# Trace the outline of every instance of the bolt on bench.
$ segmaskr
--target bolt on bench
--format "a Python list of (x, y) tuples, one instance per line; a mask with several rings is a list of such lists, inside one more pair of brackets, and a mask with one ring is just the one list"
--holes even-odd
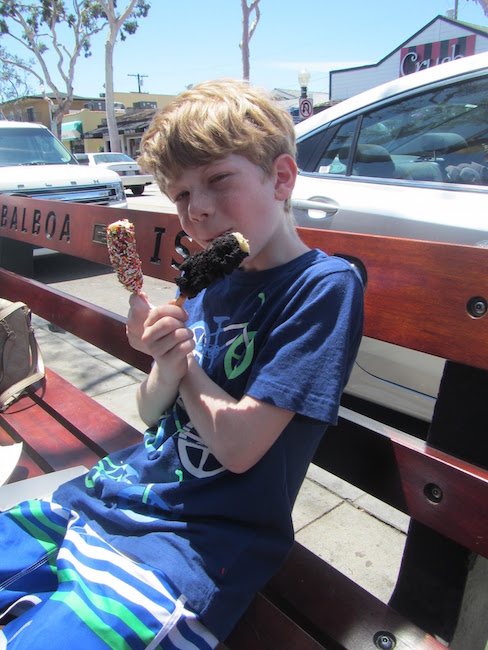
[[(338, 426), (329, 429), (313, 462), (412, 517), (397, 585), (388, 606), (297, 543), (280, 571), (257, 597), (222, 647), (231, 650), (405, 649), (430, 650), (446, 647), (435, 636), (452, 642), (454, 649), (485, 649), (484, 618), (476, 624), (476, 641), (468, 636), (477, 605), (486, 606), (488, 598), (486, 582), (477, 592), (471, 589), (473, 573), (488, 558), (488, 453), (486, 406), (488, 391), (488, 250), (478, 248), (300, 228), (300, 235), (309, 246), (351, 258), (367, 276), (364, 335), (447, 359), (434, 416), (425, 441), (342, 406)], [(108, 265), (104, 231), (107, 224), (123, 216), (133, 221), (145, 275), (173, 281), (178, 263), (193, 248), (174, 215), (110, 209), (2, 196), (0, 218), (0, 261), (6, 266), (18, 261), (9, 244), (28, 250), (33, 244)], [(45, 383), (34, 393), (21, 399), (0, 416), (0, 445), (23, 441), (24, 449), (12, 481), (79, 465), (92, 466), (101, 456), (141, 440), (139, 432), (48, 369)], [(0, 297), (24, 301), (38, 315), (143, 371), (149, 370), (150, 359), (127, 345), (124, 318), (37, 282), (19, 273), (0, 267)]]

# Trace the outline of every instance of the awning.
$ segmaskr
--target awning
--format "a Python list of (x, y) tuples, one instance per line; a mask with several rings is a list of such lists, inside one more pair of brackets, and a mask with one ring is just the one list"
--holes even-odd
[(83, 137), (83, 129), (81, 121), (72, 121), (70, 122), (63, 122), (62, 127), (61, 136), (63, 141), (66, 140), (70, 141), (80, 139)]
[(148, 127), (151, 121), (152, 120), (148, 119), (141, 122), (136, 122), (131, 124), (119, 125), (119, 134), (136, 134), (143, 133)]
[[(140, 134), (144, 133), (150, 123), (150, 119), (144, 121), (117, 125), (119, 135), (123, 135)], [(87, 132), (83, 135), (85, 139), (100, 138), (108, 137), (108, 126), (103, 126)]]
[(84, 138), (87, 139), (103, 139), (104, 136), (108, 136), (108, 128), (106, 127), (100, 127), (93, 130), (88, 131), (84, 133)]

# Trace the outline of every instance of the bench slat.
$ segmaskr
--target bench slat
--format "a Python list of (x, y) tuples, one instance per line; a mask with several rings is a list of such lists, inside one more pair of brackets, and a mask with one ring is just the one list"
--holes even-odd
[[(348, 423), (347, 427), (331, 428), (320, 444), (314, 463), (362, 489), (475, 552), (488, 558), (488, 470), (478, 467), (432, 447), (421, 440), (342, 407), (340, 414)], [(443, 498), (438, 502), (428, 498), (427, 494), (431, 495), (433, 486), (440, 488)]]
[(291, 650), (318, 650), (323, 649), (323, 645), (315, 640), (282, 612), (260, 593), (258, 593), (244, 615), (225, 642), (225, 647), (231, 650)]
[[(330, 565), (324, 562), (319, 563), (316, 556), (296, 542), (284, 565), (272, 579), (268, 587), (270, 598), (276, 597), (286, 611), (294, 610), (297, 620), (309, 620), (313, 628), (308, 630), (311, 635), (328, 637), (345, 650), (361, 650), (374, 647), (374, 636), (381, 632), (393, 633), (396, 639), (395, 650), (439, 650), (445, 646), (400, 615)], [(325, 641), (324, 648), (328, 647)]]
[(46, 381), (43, 387), (30, 396), (26, 396), (10, 407), (6, 413), (0, 415), (0, 423), (7, 431), (11, 431), (10, 440), (23, 440), (30, 452), (26, 451), (27, 478), (42, 473), (35, 460), (42, 466), (44, 472), (80, 465), (91, 467), (104, 455), (142, 441), (142, 434), (130, 425), (49, 369), (46, 369)]
[(32, 459), (41, 466), (45, 473), (79, 465), (93, 466), (101, 457), (67, 431), (64, 425), (58, 421), (31, 398), (26, 395), (1, 416), (7, 429), (10, 427), (24, 443)]
[(434, 242), (430, 242), (303, 228), (298, 230), (302, 239), (310, 246), (324, 249), (327, 253), (353, 256), (360, 259), (367, 269), (368, 283), (365, 294), (365, 336), (389, 342), (476, 367), (488, 369), (488, 315), (475, 319), (467, 312), (467, 305), (472, 298), (481, 297), (488, 301), (488, 249)]
[[(127, 219), (134, 223), (138, 251), (145, 275), (172, 281), (178, 273), (172, 262), (181, 263), (184, 257), (174, 249), (181, 229), (178, 218), (173, 214), (128, 209), (121, 211), (102, 206), (68, 203), (5, 195), (0, 196), (0, 236), (30, 245), (47, 248), (97, 263), (110, 266), (106, 243), (106, 226), (117, 219)], [(182, 245), (192, 251), (197, 247), (185, 236)], [(54, 216), (49, 219), (49, 227), (46, 228), (49, 213)], [(37, 212), (37, 225), (34, 221), (34, 212)]]
[(58, 290), (31, 279), (27, 279), (0, 268), (0, 283), (2, 296), (12, 301), (18, 300), (19, 295), (34, 313), (50, 322), (55, 323), (64, 329), (104, 350), (135, 367), (147, 372), (150, 368), (151, 359), (146, 355), (133, 349), (128, 343), (125, 331), (125, 318), (80, 299), (68, 295)]
[[(395, 451), (409, 511), (412, 517), (475, 552), (488, 558), (488, 480), (486, 471), (482, 477), (477, 468), (462, 462), (458, 462), (455, 458), (427, 447), (423, 453), (395, 444)], [(438, 492), (440, 488), (441, 501), (432, 500)]]
[[(45, 390), (42, 396), (42, 402), (58, 414), (57, 418), (62, 418), (63, 422), (74, 431), (76, 436), (81, 439), (96, 452), (105, 455), (133, 445), (142, 442), (142, 434), (136, 429), (74, 386), (51, 370), (47, 368)], [(41, 401), (41, 396), (34, 395), (33, 400)]]

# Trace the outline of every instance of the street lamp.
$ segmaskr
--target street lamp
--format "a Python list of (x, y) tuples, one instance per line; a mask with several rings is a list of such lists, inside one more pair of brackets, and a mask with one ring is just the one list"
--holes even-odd
[(305, 67), (298, 73), (298, 80), (300, 85), (301, 91), (301, 98), (307, 98), (307, 89), (311, 76), (309, 71)]

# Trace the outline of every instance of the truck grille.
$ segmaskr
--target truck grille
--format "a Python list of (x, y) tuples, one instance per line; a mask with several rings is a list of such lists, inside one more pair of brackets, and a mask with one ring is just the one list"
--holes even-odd
[(76, 187), (59, 189), (53, 188), (34, 189), (32, 190), (26, 189), (6, 193), (34, 198), (47, 199), (57, 201), (73, 202), (87, 204), (108, 205), (118, 200), (115, 186), (105, 185), (93, 187)]

